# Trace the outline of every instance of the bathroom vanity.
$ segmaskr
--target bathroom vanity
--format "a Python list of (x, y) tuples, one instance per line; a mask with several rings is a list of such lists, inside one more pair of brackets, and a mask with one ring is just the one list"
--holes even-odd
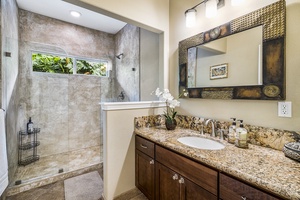
[(135, 129), (136, 139), (136, 186), (150, 199), (205, 199), (209, 200), (218, 199), (228, 200), (239, 199), (257, 199), (261, 200), (290, 199), (300, 199), (300, 176), (299, 172), (300, 164), (295, 161), (286, 158), (282, 152), (268, 148), (253, 145), (249, 145), (249, 149), (242, 149), (238, 148), (233, 145), (215, 138), (212, 139), (224, 144), (226, 148), (219, 150), (203, 150), (190, 147), (177, 141), (178, 138), (184, 136), (196, 136), (210, 138), (208, 135), (200, 136), (199, 132), (188, 129), (178, 128), (174, 131), (168, 131), (161, 127), (152, 128), (141, 128)]

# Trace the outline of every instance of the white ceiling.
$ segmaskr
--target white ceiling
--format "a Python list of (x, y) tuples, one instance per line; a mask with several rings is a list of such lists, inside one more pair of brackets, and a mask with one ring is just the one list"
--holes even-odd
[[(113, 34), (117, 33), (121, 29), (126, 25), (126, 23), (106, 16), (100, 14), (72, 4), (65, 2), (61, 0), (16, 0), (19, 8), (33, 12), (39, 14), (64, 21), (82, 26), (101, 31)], [(70, 14), (71, 9), (77, 11), (81, 13), (81, 18), (73, 18)]]

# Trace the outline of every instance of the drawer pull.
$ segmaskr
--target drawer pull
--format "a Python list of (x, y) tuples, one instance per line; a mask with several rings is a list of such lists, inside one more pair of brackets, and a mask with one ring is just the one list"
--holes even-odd
[(141, 147), (145, 149), (149, 148), (148, 147), (142, 144), (140, 144)]
[(247, 197), (245, 197), (241, 196), (241, 199), (243, 200), (247, 200)]
[(180, 185), (181, 184), (184, 184), (184, 178), (181, 177), (179, 180)]
[(172, 178), (174, 179), (172, 180), (177, 180), (178, 179), (178, 175), (176, 174), (175, 175), (174, 174)]
[(154, 164), (154, 160), (152, 159), (150, 162), (151, 165)]

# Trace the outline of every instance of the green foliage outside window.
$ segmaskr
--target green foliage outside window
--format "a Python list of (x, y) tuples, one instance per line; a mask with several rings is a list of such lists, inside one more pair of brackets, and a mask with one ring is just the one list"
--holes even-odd
[(92, 62), (84, 60), (76, 60), (77, 69), (77, 73), (80, 74), (84, 74), (88, 75), (90, 74), (100, 76), (106, 76), (106, 71), (107, 63), (103, 62)]
[(72, 74), (73, 72), (73, 66), (72, 59), (64, 57), (48, 55), (44, 54), (34, 53), (32, 55), (32, 59), (33, 71), (44, 72), (55, 73)]
[[(37, 53), (33, 53), (32, 56), (32, 61), (33, 71), (43, 72), (54, 73), (73, 74), (73, 62), (72, 58), (43, 54)], [(93, 75), (102, 76), (106, 76), (107, 64), (107, 62), (96, 62), (76, 59), (76, 69), (77, 67), (76, 73), (79, 74)]]

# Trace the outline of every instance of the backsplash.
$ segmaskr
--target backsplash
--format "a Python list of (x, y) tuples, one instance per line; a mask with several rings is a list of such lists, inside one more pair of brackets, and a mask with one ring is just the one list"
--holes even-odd
[[(267, 147), (278, 150), (282, 150), (284, 145), (289, 142), (300, 141), (300, 131), (290, 131), (278, 129), (270, 128), (263, 127), (259, 126), (244, 124), (244, 126), (248, 131), (248, 142), (252, 144)], [(177, 115), (176, 122), (177, 120), (177, 126), (188, 129), (197, 130), (200, 132), (201, 126), (207, 119), (203, 118), (195, 117), (191, 116)], [(164, 124), (165, 119), (163, 115), (153, 115), (149, 116), (136, 117), (134, 123), (136, 128), (159, 126), (165, 125)], [(222, 121), (217, 121), (217, 129), (225, 129), (225, 138), (227, 138), (228, 128), (232, 122)], [(211, 126), (205, 126), (204, 124), (203, 128), (205, 133), (210, 133)]]

